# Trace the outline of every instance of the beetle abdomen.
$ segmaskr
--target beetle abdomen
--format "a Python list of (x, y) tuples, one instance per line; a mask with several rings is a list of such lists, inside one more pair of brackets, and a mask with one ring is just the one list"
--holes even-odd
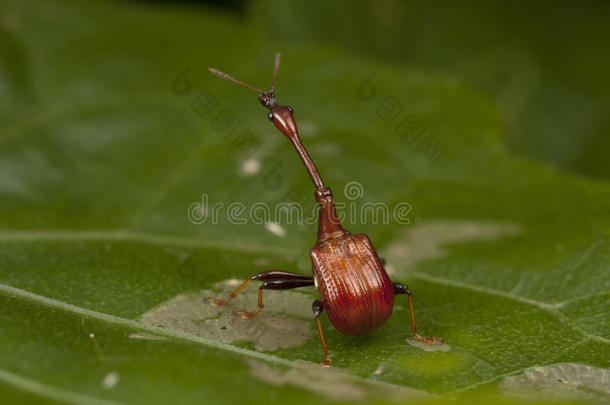
[(363, 234), (354, 235), (348, 234), (341, 237), (328, 240), (312, 248), (310, 254), (317, 286), (323, 300), (324, 307), (333, 326), (342, 333), (356, 335), (364, 334), (382, 325), (391, 314), (393, 306), (393, 289), (391, 281), (384, 269), (371, 242), (367, 236)]

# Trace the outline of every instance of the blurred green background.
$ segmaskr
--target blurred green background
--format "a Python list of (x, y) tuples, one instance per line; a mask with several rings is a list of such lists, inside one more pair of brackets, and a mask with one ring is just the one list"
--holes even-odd
[(460, 2), (430, 1), (422, 2), (383, 0), (374, 2), (360, 1), (305, 1), (285, 2), (279, 1), (239, 3), (245, 13), (253, 13), (256, 23), (266, 29), (271, 38), (283, 44), (306, 43), (319, 43), (398, 65), (415, 67), (456, 77), (490, 97), (500, 111), (506, 144), (514, 151), (587, 176), (605, 178), (610, 177), (610, 90), (610, 3), (603, 1), (470, 1)]
[[(356, 400), (366, 403), (471, 403), (540, 401), (574, 403), (610, 402), (610, 113), (610, 2), (536, 2), (278, 1), (177, 1), (0, 0), (0, 397), (8, 403), (333, 403)], [(275, 51), (284, 54), (276, 85), (279, 102), (293, 105), (303, 141), (339, 202), (409, 204), (408, 223), (377, 224), (347, 217), (346, 229), (369, 234), (394, 281), (406, 282), (414, 293), (419, 324), (423, 334), (442, 336), (448, 345), (430, 352), (408, 342), (408, 307), (399, 298), (388, 324), (364, 337), (340, 335), (322, 316), (335, 367), (324, 371), (310, 304), (319, 295), (313, 290), (265, 294), (265, 311), (250, 323), (203, 304), (203, 295), (226, 295), (232, 282), (270, 268), (310, 273), (308, 250), (315, 241), (316, 224), (235, 224), (222, 215), (218, 223), (191, 221), (204, 192), (212, 203), (296, 201), (313, 208), (312, 185), (286, 139), (273, 128), (252, 92), (216, 78), (206, 70), (212, 65), (258, 87), (267, 88)], [(357, 180), (364, 195), (352, 199), (343, 187)], [(253, 287), (238, 305), (255, 306), (256, 291)]]

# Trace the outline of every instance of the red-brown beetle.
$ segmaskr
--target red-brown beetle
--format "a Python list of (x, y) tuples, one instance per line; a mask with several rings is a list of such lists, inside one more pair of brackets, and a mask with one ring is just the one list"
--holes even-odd
[(319, 225), (317, 242), (310, 252), (314, 277), (280, 270), (270, 270), (252, 276), (234, 290), (226, 301), (209, 297), (205, 299), (216, 306), (228, 303), (245, 287), (252, 281), (262, 281), (258, 294), (258, 309), (254, 312), (239, 310), (234, 313), (248, 319), (258, 315), (263, 308), (262, 293), (264, 289), (283, 290), (315, 285), (323, 299), (313, 301), (313, 309), (321, 341), (326, 357), (322, 365), (329, 366), (331, 362), (329, 351), (323, 335), (320, 319), (320, 315), (325, 308), (331, 322), (336, 329), (345, 334), (358, 335), (366, 334), (384, 324), (392, 312), (395, 294), (407, 294), (411, 319), (411, 333), (419, 340), (426, 343), (442, 342), (441, 338), (426, 338), (418, 334), (415, 320), (412, 294), (406, 285), (392, 282), (389, 277), (368, 236), (364, 234), (353, 235), (342, 227), (336, 213), (331, 189), (325, 186), (310, 156), (300, 141), (292, 107), (279, 105), (274, 95), (274, 83), (280, 61), (279, 52), (276, 56), (270, 91), (266, 92), (235, 79), (228, 75), (213, 68), (208, 69), (215, 75), (257, 91), (260, 103), (269, 109), (268, 117), (275, 125), (292, 143), (305, 166), (315, 186), (315, 198), (319, 205)]

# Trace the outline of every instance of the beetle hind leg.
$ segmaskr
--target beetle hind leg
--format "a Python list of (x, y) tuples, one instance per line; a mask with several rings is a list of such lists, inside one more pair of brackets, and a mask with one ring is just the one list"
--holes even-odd
[(392, 283), (393, 289), (395, 295), (402, 294), (406, 294), (408, 298), (409, 308), (410, 312), (411, 326), (411, 332), (416, 339), (422, 342), (429, 344), (433, 344), (437, 342), (442, 343), (443, 339), (439, 337), (424, 337), (420, 335), (417, 331), (416, 321), (415, 319), (413, 299), (412, 294), (407, 286), (403, 284), (399, 283)]

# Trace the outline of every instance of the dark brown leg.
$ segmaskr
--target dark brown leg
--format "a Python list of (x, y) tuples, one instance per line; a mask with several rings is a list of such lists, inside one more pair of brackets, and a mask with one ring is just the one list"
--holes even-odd
[(403, 284), (399, 283), (392, 283), (395, 295), (402, 294), (407, 294), (408, 298), (409, 307), (411, 320), (411, 333), (420, 341), (430, 344), (437, 342), (443, 342), (443, 339), (438, 337), (423, 337), (418, 334), (416, 324), (412, 294), (407, 286)]
[(215, 306), (224, 305), (228, 303), (244, 288), (252, 281), (263, 281), (263, 285), (259, 287), (258, 296), (258, 309), (254, 312), (250, 312), (243, 310), (237, 310), (233, 312), (245, 318), (251, 318), (259, 314), (263, 307), (262, 294), (262, 289), (282, 290), (310, 286), (314, 285), (313, 277), (305, 275), (278, 270), (270, 270), (255, 275), (251, 277), (244, 282), (233, 291), (227, 300), (222, 300), (206, 296), (205, 301), (210, 303)]
[(322, 329), (320, 318), (320, 314), (322, 313), (324, 309), (323, 304), (317, 300), (313, 302), (312, 307), (316, 320), (318, 330), (322, 346), (326, 356), (325, 360), (321, 362), (321, 365), (325, 367), (329, 367), (331, 363), (331, 360), (328, 348), (326, 344)]

